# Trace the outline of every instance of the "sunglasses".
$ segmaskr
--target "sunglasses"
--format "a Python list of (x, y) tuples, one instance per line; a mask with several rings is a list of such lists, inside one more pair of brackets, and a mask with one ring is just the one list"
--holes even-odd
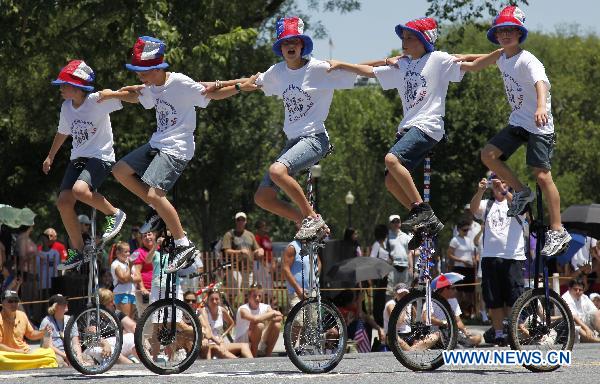
[(196, 301), (196, 299), (185, 299), (184, 302), (189, 303), (195, 303)]
[(467, 232), (471, 229), (467, 227), (468, 228), (461, 228), (460, 231), (462, 231)]
[(400, 223), (400, 220), (396, 219), (394, 220), (393, 220), (390, 222), (396, 224)]
[(8, 302), (6, 303), (14, 304), (20, 302), (18, 301), (20, 300), (16, 299), (12, 298), (14, 299), (9, 299), (5, 300)]

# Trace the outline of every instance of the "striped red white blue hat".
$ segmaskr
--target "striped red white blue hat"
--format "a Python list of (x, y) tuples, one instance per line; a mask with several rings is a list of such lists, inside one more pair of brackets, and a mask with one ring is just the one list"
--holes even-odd
[(400, 24), (395, 27), (396, 34), (402, 39), (402, 31), (407, 30), (413, 32), (424, 45), (426, 52), (431, 52), (435, 50), (435, 43), (438, 37), (437, 22), (432, 18), (419, 18), (408, 22), (404, 25)]
[(147, 36), (143, 36), (138, 38), (133, 47), (133, 51), (131, 60), (131, 64), (126, 64), (126, 68), (129, 70), (138, 72), (147, 71), (154, 69), (164, 69), (170, 66), (168, 63), (164, 61), (164, 57), (166, 46), (164, 42), (156, 38)]
[(276, 24), (276, 40), (272, 48), (275, 54), (279, 56), (283, 56), (281, 49), (281, 43), (285, 40), (292, 38), (300, 38), (305, 43), (301, 53), (302, 57), (309, 54), (313, 51), (313, 44), (312, 39), (308, 36), (303, 34), (304, 30), (304, 23), (302, 19), (294, 16), (295, 17), (287, 17), (279, 19)]
[(66, 66), (61, 69), (57, 79), (51, 82), (51, 84), (56, 85), (69, 84), (73, 86), (84, 90), (90, 92), (94, 90), (94, 86), (92, 84), (95, 78), (95, 74), (91, 67), (89, 67), (83, 60), (71, 60)]
[(524, 42), (527, 37), (528, 32), (524, 25), (525, 19), (525, 15), (523, 11), (519, 8), (515, 6), (507, 6), (495, 17), (492, 23), (492, 27), (487, 31), (487, 38), (495, 44), (499, 44), (499, 43), (495, 35), (497, 28), (507, 26), (513, 26), (518, 28), (521, 30), (522, 34), (519, 40), (520, 44)]

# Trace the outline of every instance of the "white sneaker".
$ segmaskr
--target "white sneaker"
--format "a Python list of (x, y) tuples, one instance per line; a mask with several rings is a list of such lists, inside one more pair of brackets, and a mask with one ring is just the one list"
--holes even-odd
[(302, 225), (300, 229), (295, 236), (295, 240), (303, 240), (315, 237), (320, 229), (325, 226), (325, 222), (319, 214), (315, 217), (309, 216), (302, 221)]
[(546, 238), (544, 246), (540, 253), (544, 256), (549, 257), (555, 256), (560, 253), (566, 249), (571, 241), (571, 236), (563, 227), (562, 231), (547, 230), (546, 234)]

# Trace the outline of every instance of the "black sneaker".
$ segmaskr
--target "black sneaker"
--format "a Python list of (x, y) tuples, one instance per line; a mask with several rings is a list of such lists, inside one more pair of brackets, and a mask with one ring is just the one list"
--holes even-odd
[(434, 216), (434, 212), (428, 203), (423, 202), (418, 205), (413, 207), (410, 211), (407, 219), (401, 223), (401, 230), (404, 232), (414, 232), (421, 227), (422, 227)]
[(58, 265), (57, 269), (62, 271), (67, 270), (78, 267), (84, 262), (84, 255), (80, 251), (72, 249), (68, 249), (67, 253), (68, 257), (65, 262)]
[(507, 217), (514, 217), (522, 214), (525, 210), (528, 204), (534, 201), (535, 195), (529, 187), (525, 186), (523, 190), (519, 192), (514, 192), (512, 201), (509, 206), (507, 213)]
[(116, 214), (112, 216), (106, 216), (106, 222), (102, 239), (103, 242), (106, 242), (112, 239), (119, 233), (126, 218), (126, 214), (122, 210), (118, 209)]
[(196, 248), (194, 244), (191, 242), (186, 246), (176, 246), (174, 250), (175, 255), (172, 261), (165, 270), (166, 273), (173, 273), (183, 268), (189, 264), (189, 260), (193, 258), (194, 252)]
[(146, 217), (145, 221), (140, 228), (140, 233), (144, 234), (148, 232), (158, 232), (162, 231), (165, 227), (165, 223), (162, 219), (154, 209), (150, 209), (150, 210)]

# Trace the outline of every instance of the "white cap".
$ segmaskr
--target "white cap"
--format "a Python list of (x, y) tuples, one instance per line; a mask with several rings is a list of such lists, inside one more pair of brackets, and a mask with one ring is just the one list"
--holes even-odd
[(235, 215), (235, 220), (236, 220), (241, 217), (244, 217), (242, 218), (247, 219), (247, 215), (243, 212), (237, 212)]
[(400, 216), (396, 214), (394, 214), (389, 216), (389, 220), (387, 221), (392, 222), (394, 220), (401, 220)]
[(470, 210), (470, 205), (468, 202), (466, 205), (465, 203), (464, 210)]
[(88, 216), (84, 214), (82, 214), (78, 216), (78, 221), (83, 224), (91, 224), (91, 222)]
[(409, 291), (407, 285), (404, 283), (398, 283), (394, 288), (395, 293), (399, 294), (402, 293), (406, 292), (407, 294)]
[(591, 293), (589, 296), (589, 297), (592, 301), (596, 299), (596, 298), (600, 298), (600, 294), (596, 293)]

